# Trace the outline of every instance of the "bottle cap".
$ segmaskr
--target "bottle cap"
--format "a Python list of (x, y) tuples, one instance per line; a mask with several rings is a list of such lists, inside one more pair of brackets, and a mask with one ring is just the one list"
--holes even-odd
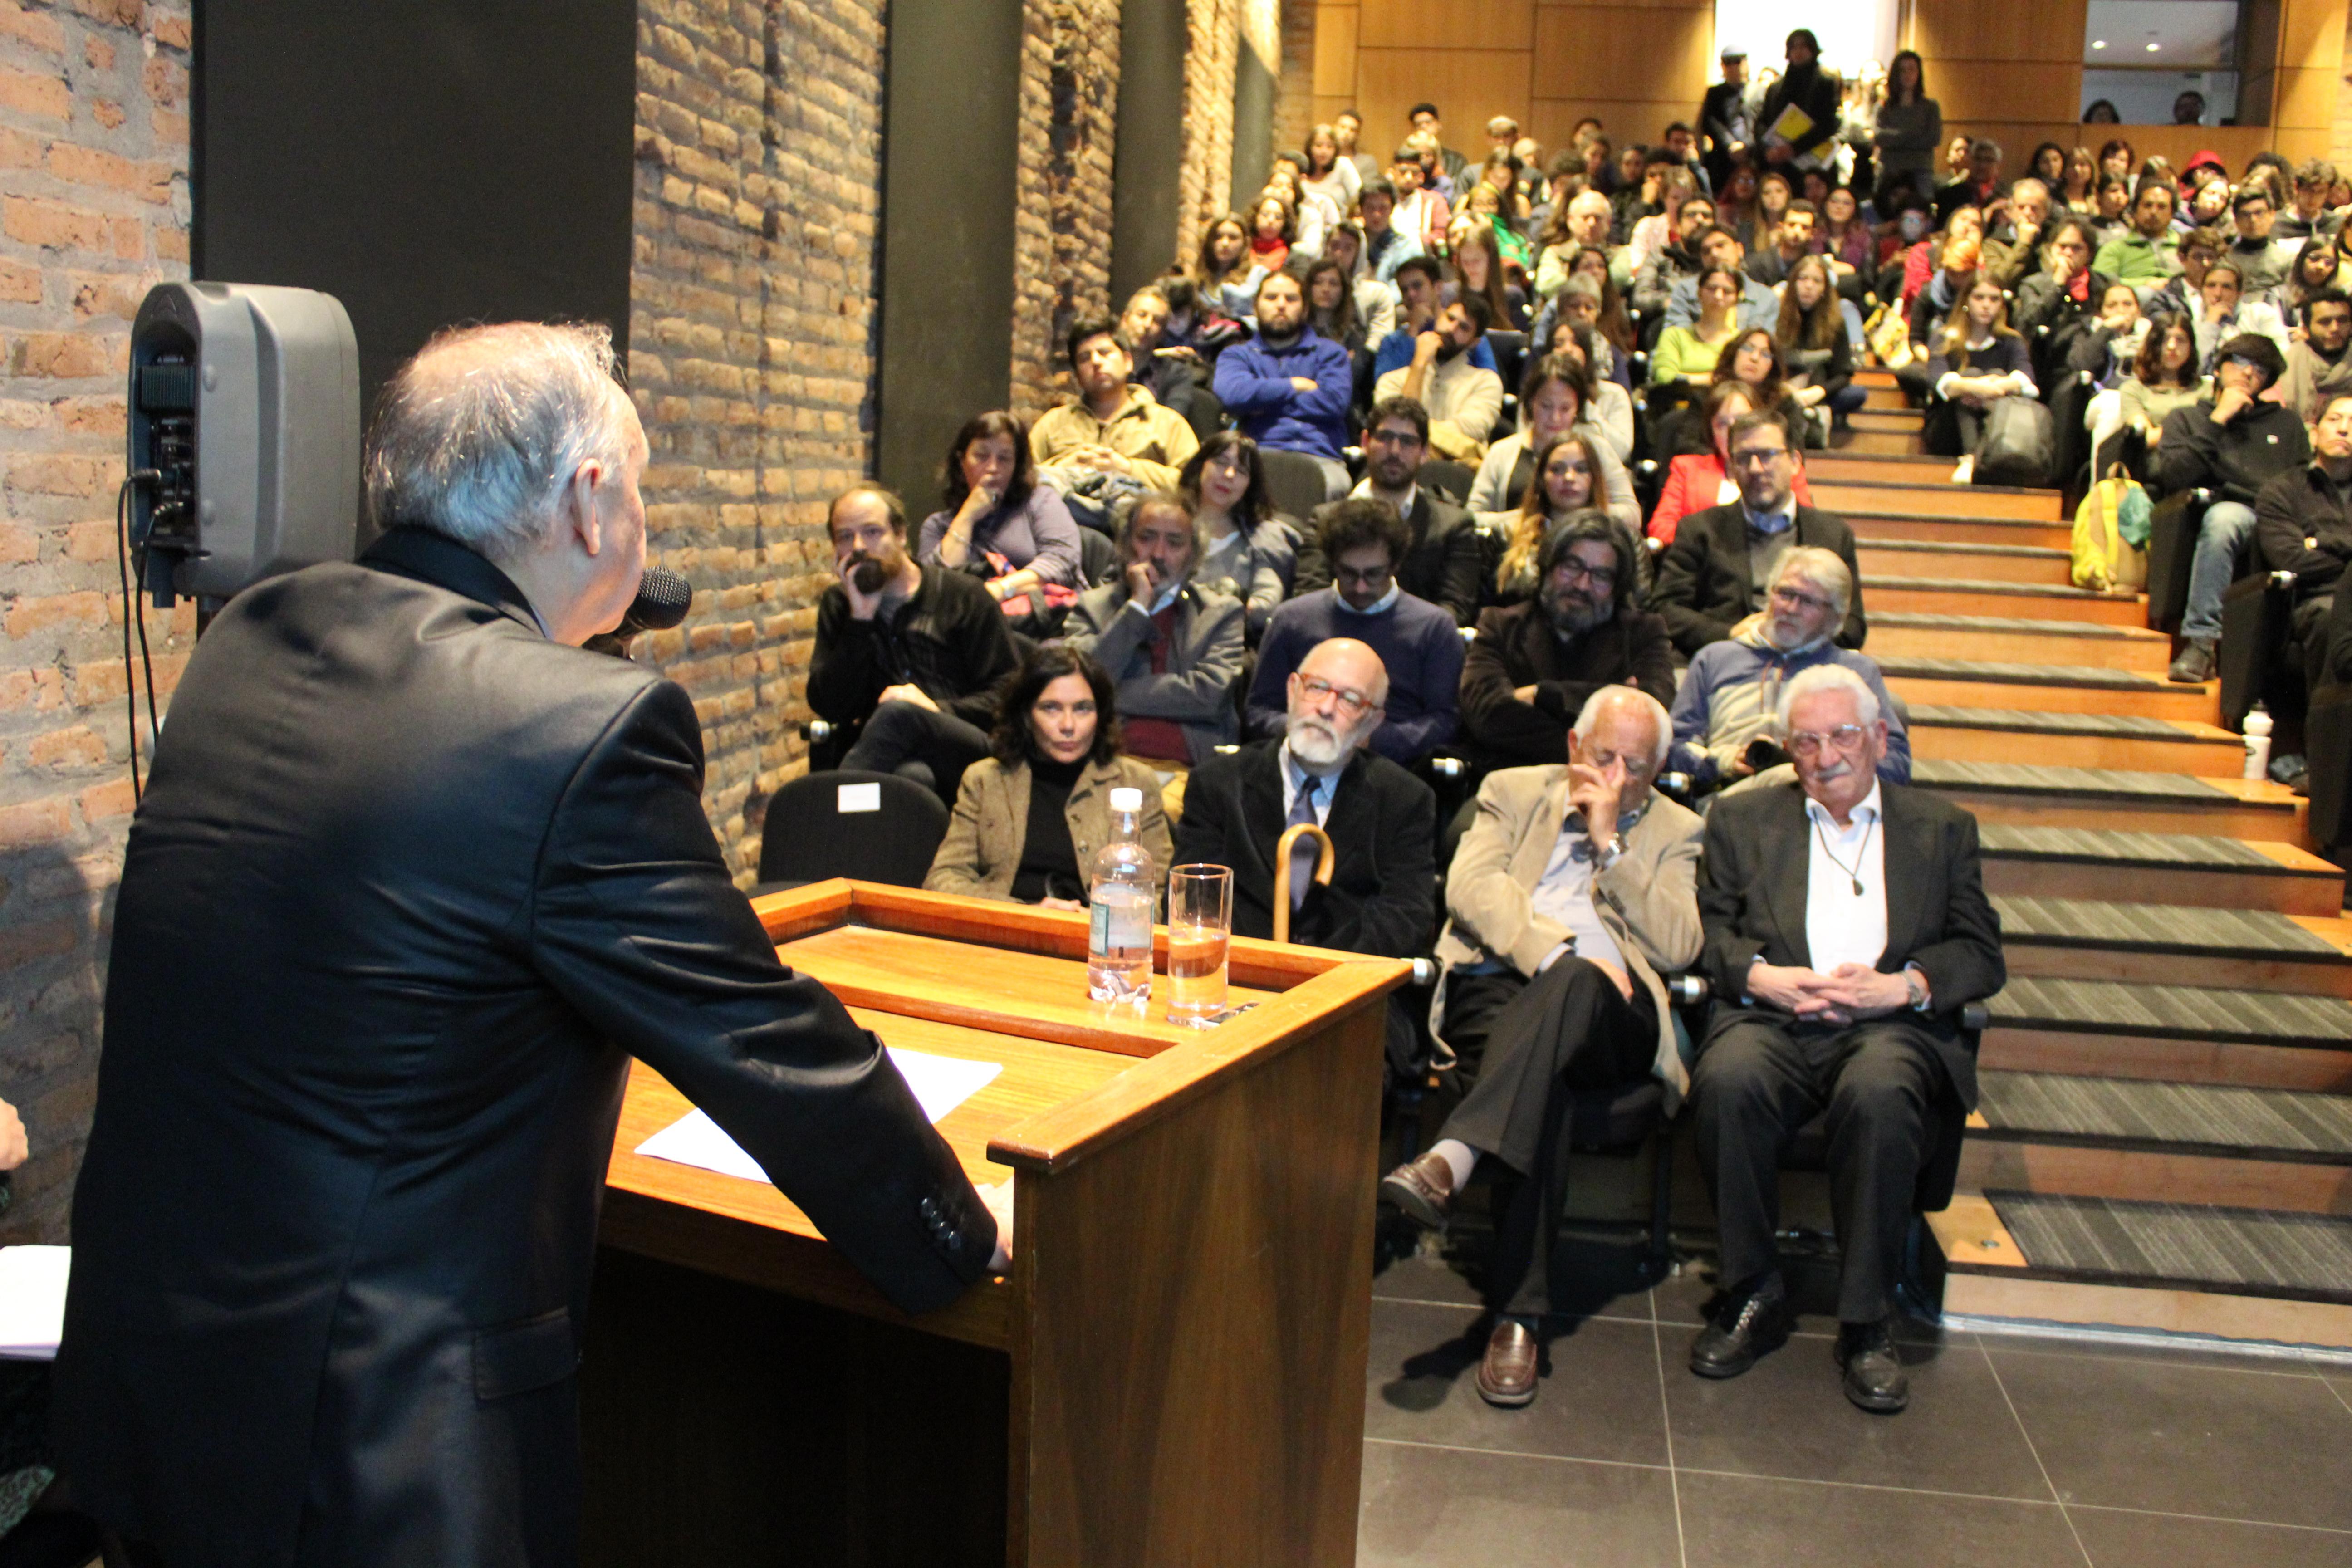
[(1116, 812), (1139, 812), (1142, 805), (1142, 793), (1139, 787), (1119, 787), (1111, 791), (1109, 798), (1111, 809)]

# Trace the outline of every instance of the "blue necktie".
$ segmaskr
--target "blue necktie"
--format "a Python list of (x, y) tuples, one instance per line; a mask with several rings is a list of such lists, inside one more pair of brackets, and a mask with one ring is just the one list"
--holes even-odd
[[(1302, 837), (1292, 852), (1290, 900), (1294, 912), (1301, 906), (1313, 876), (1319, 856), (1319, 847), (1312, 839)], [(1318, 775), (1307, 774), (1297, 792), (1287, 820), (1287, 826), (1318, 825), (1316, 806), (1317, 792), (1323, 783)]]

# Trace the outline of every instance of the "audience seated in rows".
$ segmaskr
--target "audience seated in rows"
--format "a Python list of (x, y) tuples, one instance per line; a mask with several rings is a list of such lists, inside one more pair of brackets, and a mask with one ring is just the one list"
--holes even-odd
[(2007, 303), (2000, 287), (1980, 272), (1939, 334), (1927, 374), (1937, 402), (1931, 413), (1927, 435), (1929, 450), (1961, 458), (1953, 482), (1969, 483), (1993, 408), (2007, 397), (2036, 398), (2039, 395), (2026, 342), (2007, 322)]
[(2210, 395), (2174, 412), (2166, 419), (2150, 486), (2151, 491), (2174, 496), (2202, 489), (2214, 494), (2200, 522), (2180, 634), (2184, 643), (2168, 673), (2174, 681), (2202, 682), (2214, 669), (2223, 595), (2235, 574), (2235, 559), (2256, 528), (2254, 500), (2271, 479), (2307, 463), (2311, 451), (2304, 421), (2296, 413), (2263, 399), (2263, 393), (2280, 379), (2285, 365), (2276, 345), (2265, 337), (2247, 333), (2221, 343)]
[(2337, 393), (2352, 392), (2352, 355), (2346, 352), (2352, 340), (2352, 298), (2331, 287), (2313, 294), (2305, 307), (2305, 321), (2301, 335), (2286, 350), (2284, 373), (2277, 395), (2281, 405), (2299, 415), (2308, 425), (2317, 425), (2327, 404)]
[(1249, 732), (1261, 739), (1281, 737), (1294, 706), (1292, 679), (1312, 650), (1337, 637), (1367, 646), (1383, 668), (1381, 720), (1370, 732), (1371, 745), (1384, 756), (1402, 764), (1423, 762), (1454, 737), (1465, 648), (1454, 620), (1445, 610), (1402, 589), (1395, 576), (1408, 548), (1407, 528), (1389, 501), (1356, 496), (1325, 508), (1318, 527), (1319, 554), (1331, 564), (1332, 586), (1301, 593), (1276, 611), (1261, 643), (1256, 670), (1245, 705)]
[[(1459, 626), (1472, 626), (1485, 594), (1486, 546), (1470, 514), (1418, 482), (1420, 471), (1430, 456), (1427, 412), (1413, 399), (1396, 397), (1380, 403), (1362, 437), (1366, 476), (1349, 493), (1384, 503), (1403, 525), (1405, 545), (1391, 563), (1395, 581), (1404, 593), (1439, 607)], [(1297, 594), (1309, 594), (1334, 583), (1336, 563), (1317, 540), (1302, 549), (1295, 584)]]
[[(1371, 646), (1345, 637), (1321, 641), (1293, 657), (1279, 685), (1282, 700), (1276, 735), (1213, 757), (1191, 773), (1173, 848), (1177, 864), (1222, 864), (1234, 871), (1232, 931), (1239, 937), (1272, 937), (1278, 841), (1289, 825), (1316, 823), (1332, 842), (1335, 868), (1327, 886), (1314, 880), (1315, 847), (1304, 842), (1289, 879), (1289, 937), (1295, 942), (1389, 958), (1417, 957), (1426, 944), (1435, 910), (1435, 800), (1430, 787), (1393, 761), (1380, 738), (1392, 695), (1381, 658)], [(1391, 1001), (1388, 1016), (1388, 1057), (1392, 1071), (1406, 1071), (1418, 1054), (1416, 1033), (1400, 1001)], [(1349, 501), (1339, 509), (1376, 508), (1377, 503)]]
[(1873, 658), (1835, 645), (1832, 636), (1844, 623), (1854, 587), (1844, 561), (1830, 550), (1801, 545), (1782, 557), (1763, 610), (1727, 638), (1708, 644), (1694, 656), (1670, 705), (1675, 740), (1673, 765), (1699, 792), (1742, 785), (1747, 781), (1784, 779), (1788, 755), (1777, 731), (1779, 695), (1796, 676), (1830, 663), (1853, 670), (1870, 688), (1886, 718), (1888, 743), (1877, 767), (1882, 777), (1896, 784), (1909, 781), (1910, 753), (1905, 726)]
[(1533, 593), (1484, 610), (1468, 650), (1460, 683), (1461, 726), (1471, 754), (1481, 765), (1496, 768), (1545, 765), (1561, 754), (1570, 724), (1594, 692), (1612, 686), (1633, 687), (1664, 702), (1675, 690), (1671, 648), (1662, 618), (1639, 605), (1633, 543), (1626, 531), (1603, 513), (1588, 510), (1570, 513), (1538, 534), (1515, 533), (1498, 571), (1508, 582), (1529, 578)]
[[(1394, 286), (1397, 297), (1396, 329), (1377, 342), (1373, 369), (1376, 377), (1410, 366), (1418, 353), (1421, 339), (1435, 331), (1438, 317), (1445, 303), (1444, 264), (1434, 258), (1423, 256), (1411, 258), (1399, 268)], [(1469, 364), (1491, 371), (1497, 368), (1492, 348), (1482, 333), (1466, 351)]]
[(1939, 1102), (1977, 1103), (1976, 1060), (1960, 1011), (2005, 984), (1998, 917), (1984, 892), (1975, 817), (1933, 794), (1883, 781), (1875, 772), (1887, 742), (1879, 697), (1851, 669), (1825, 664), (1796, 676), (1781, 691), (1780, 718), (1797, 780), (1719, 799), (1706, 818), (1698, 883), (1704, 968), (1717, 1001), (1691, 1077), (1698, 1156), (1717, 1212), (1726, 1298), (1691, 1350), (1692, 1370), (1715, 1379), (1738, 1375), (1789, 1336), (1790, 1310), (1776, 1248), (1780, 1155), (1796, 1131), (1825, 1112), (1839, 1261), (1837, 1357), (1847, 1397), (1866, 1410), (1898, 1411), (1908, 1402), (1907, 1378), (1888, 1329), (1904, 1244)]
[(1482, 605), (1513, 605), (1533, 596), (1538, 587), (1537, 556), (1551, 529), (1572, 515), (1589, 510), (1601, 510), (1614, 523), (1625, 526), (1614, 508), (1604, 505), (1601, 449), (1586, 435), (1572, 429), (1548, 441), (1527, 463), (1528, 483), (1516, 508), (1475, 515), (1486, 536), (1481, 547), (1489, 554), (1500, 552), (1491, 581), (1482, 585)]
[(878, 485), (861, 482), (834, 498), (828, 521), (838, 581), (821, 595), (805, 693), (812, 710), (843, 734), (839, 765), (911, 776), (953, 803), (964, 771), (988, 751), (986, 730), (996, 715), (995, 688), (1018, 664), (1003, 611), (974, 577), (934, 564), (919, 564), (907, 552), (907, 516), (898, 497)]
[[(2352, 387), (2327, 395), (2312, 430), (2313, 460), (2274, 476), (2257, 493), (2255, 542), (2262, 570), (2294, 574), (2288, 643), (2305, 675), (2306, 695), (2329, 683), (2326, 630), (2347, 563), (2352, 561)], [(2305, 769), (2299, 756), (2281, 755), (2275, 773), (2290, 780)]]
[(1589, 370), (1570, 355), (1545, 355), (1529, 360), (1519, 393), (1519, 429), (1494, 443), (1486, 451), (1469, 492), (1467, 509), (1486, 524), (1525, 512), (1529, 503), (1550, 493), (1533, 489), (1540, 467), (1537, 456), (1564, 436), (1580, 437), (1588, 498), (1576, 504), (1601, 506), (1628, 530), (1638, 528), (1640, 518), (1630, 476), (1607, 428), (1591, 420)]
[(1129, 344), (1133, 363), (1132, 380), (1150, 393), (1160, 405), (1190, 423), (1194, 419), (1200, 392), (1206, 385), (1207, 367), (1195, 349), (1166, 341), (1163, 333), (1173, 311), (1164, 284), (1150, 284), (1136, 290), (1124, 307), (1118, 325)]
[[(1739, 499), (1739, 487), (1731, 478), (1730, 442), (1733, 428), (1743, 417), (1759, 411), (1755, 389), (1736, 378), (1715, 384), (1696, 409), (1707, 437), (1707, 451), (1675, 454), (1647, 527), (1648, 537), (1661, 546), (1673, 545), (1683, 520), (1694, 513), (1732, 504)], [(1811, 507), (1812, 499), (1809, 482), (1801, 463), (1791, 480), (1792, 498), (1799, 507)]]
[(1375, 281), (1391, 283), (1399, 268), (1407, 261), (1428, 253), (1420, 235), (1397, 225), (1394, 217), (1400, 196), (1394, 184), (1383, 176), (1366, 183), (1360, 199), (1360, 219), (1365, 237), (1364, 266)]
[(1239, 723), (1232, 692), (1244, 665), (1244, 611), (1241, 601), (1192, 580), (1203, 546), (1192, 508), (1177, 494), (1153, 490), (1131, 503), (1119, 534), (1118, 576), (1081, 595), (1064, 626), (1066, 644), (1094, 658), (1115, 683), (1128, 753), (1191, 767), (1207, 759), (1216, 746), (1239, 740)]
[(2226, 257), (2216, 260), (2207, 270), (2200, 289), (2201, 308), (2194, 312), (2194, 326), (2199, 350), (2199, 367), (2203, 374), (2212, 374), (2221, 344), (2243, 334), (2256, 334), (2270, 340), (2284, 354), (2291, 343), (2290, 336), (2275, 308), (2263, 300), (2248, 298), (2237, 263)]
[(2159, 179), (2142, 183), (2131, 200), (2128, 230), (2104, 242), (2092, 263), (2095, 271), (2125, 282), (2159, 284), (2180, 270), (2177, 233), (2172, 224), (2179, 204), (2172, 187)]
[(1447, 923), (1436, 951), (1444, 970), (1433, 1012), (1448, 1070), (1465, 1094), (1429, 1151), (1385, 1177), (1381, 1195), (1422, 1225), (1442, 1226), (1483, 1154), (1504, 1181), (1485, 1273), (1485, 1298), (1496, 1320), (1475, 1382), (1481, 1397), (1501, 1407), (1525, 1406), (1536, 1398), (1539, 1333), (1561, 1292), (1552, 1259), (1570, 1174), (1570, 1110), (1576, 1095), (1658, 1079), (1671, 1111), (1689, 1085), (1662, 974), (1687, 967), (1703, 942), (1696, 898), (1701, 818), (1653, 789), (1670, 742), (1667, 715), (1654, 696), (1623, 686), (1605, 686), (1580, 703), (1564, 760), (1495, 772), (1480, 785), (1475, 821), (1455, 854), (1445, 883)]
[[(1782, 420), (1772, 413), (1752, 413), (1738, 419), (1730, 428), (1728, 451), (1740, 500), (1684, 518), (1659, 564), (1650, 605), (1663, 616), (1676, 647), (1694, 657), (1705, 645), (1733, 636), (1741, 624), (1764, 608), (1781, 556), (1801, 544), (1830, 549), (1846, 563), (1850, 576), (1859, 583), (1853, 536), (1843, 521), (1798, 501), (1793, 491), (1801, 455)], [(1835, 640), (1842, 647), (1862, 647), (1867, 628), (1859, 588)]]
[(1048, 644), (1032, 649), (1001, 693), (988, 737), (988, 753), (964, 771), (949, 825), (923, 885), (935, 891), (1065, 910), (1087, 908), (1094, 858), (1113, 837), (1109, 793), (1118, 787), (1138, 788), (1144, 803), (1135, 826), (1163, 891), (1173, 849), (1157, 777), (1150, 763), (1119, 754), (1121, 729), (1112, 679), (1088, 654), (1067, 645)]
[(1677, 280), (1671, 290), (1662, 317), (1667, 329), (1693, 324), (1700, 320), (1699, 283), (1706, 272), (1719, 270), (1731, 275), (1735, 290), (1737, 325), (1742, 328), (1760, 326), (1769, 329), (1776, 324), (1780, 300), (1770, 288), (1748, 276), (1742, 268), (1746, 248), (1737, 235), (1718, 223), (1700, 234), (1696, 248), (1704, 267), (1701, 274)]

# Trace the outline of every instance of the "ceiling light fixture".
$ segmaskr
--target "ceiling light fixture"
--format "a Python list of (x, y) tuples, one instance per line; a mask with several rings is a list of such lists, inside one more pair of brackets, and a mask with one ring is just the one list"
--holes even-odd
[(2095, 40), (2090, 47), (2095, 49), (2105, 49), (2107, 46), (2106, 40)]
[(2161, 47), (2159, 43), (2154, 42), (2150, 42), (2146, 47), (2147, 52), (2158, 52)]

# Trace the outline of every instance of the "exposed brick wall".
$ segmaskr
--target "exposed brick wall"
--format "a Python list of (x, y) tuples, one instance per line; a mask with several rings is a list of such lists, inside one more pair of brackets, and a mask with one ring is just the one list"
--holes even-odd
[(1180, 216), (1175, 262), (1187, 268), (1196, 254), (1205, 225), (1230, 209), (1234, 85), (1240, 39), (1240, 0), (1189, 0), (1184, 123), (1179, 177)]
[(1068, 326), (1082, 315), (1099, 313), (1107, 307), (1111, 237), (1112, 172), (1119, 58), (1119, 9), (1117, 0), (1027, 0), (1024, 41), (1015, 249), (1012, 399), (1014, 410), (1030, 418), (1063, 399), (1069, 379), (1060, 344)]
[(884, 0), (641, 0), (636, 201), (630, 370), (654, 456), (645, 484), (653, 558), (686, 574), (697, 590), (688, 622), (639, 646), (695, 696), (709, 761), (706, 805), (740, 881), (751, 880), (759, 855), (759, 815), (772, 790), (805, 769), (804, 686), (817, 596), (832, 578), (824, 530), (825, 500), (868, 470), (872, 431), (884, 26)]
[(1275, 132), (1276, 149), (1303, 152), (1314, 121), (1314, 58), (1317, 11), (1314, 0), (1282, 0), (1279, 72), (1280, 83), (1276, 104)]
[[(130, 0), (76, 0), (75, 5), (0, 4), (0, 1096), (21, 1107), (35, 1152), (13, 1178), (16, 1203), (0, 1221), (0, 1242), (65, 1240), (68, 1196), (94, 1099), (105, 941), (131, 802), (113, 502), (122, 475), (128, 331), (141, 299), (155, 281), (188, 276), (188, 12)], [(192, 605), (173, 617), (150, 612), (150, 641), (163, 698), (175, 682), (193, 634)]]

